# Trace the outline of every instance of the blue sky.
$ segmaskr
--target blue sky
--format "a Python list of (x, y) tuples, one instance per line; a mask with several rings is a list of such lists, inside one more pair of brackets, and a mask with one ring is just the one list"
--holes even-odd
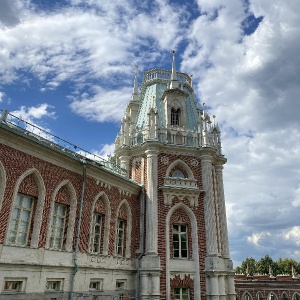
[(216, 115), (222, 131), (222, 146), (228, 162), (224, 170), (224, 176), (231, 254), (235, 266), (248, 256), (259, 258), (267, 254), (276, 259), (280, 257), (291, 257), (299, 261), (300, 249), (300, 120), (299, 116), (300, 72), (300, 2), (296, 0), (197, 0), (193, 1), (167, 0), (140, 1), (68, 0), (0, 0), (0, 107), (84, 149), (103, 156), (113, 152), (113, 145), (125, 107), (132, 94), (135, 65), (139, 65), (139, 84), (144, 70), (155, 68), (171, 69), (171, 50), (175, 48), (177, 70), (193, 75), (193, 84), (198, 101), (205, 102), (211, 115)]

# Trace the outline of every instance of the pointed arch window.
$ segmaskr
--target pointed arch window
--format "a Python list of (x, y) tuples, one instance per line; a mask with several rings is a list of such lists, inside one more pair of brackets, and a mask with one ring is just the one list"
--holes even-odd
[(31, 227), (33, 210), (34, 204), (34, 198), (29, 196), (25, 195), (19, 193), (16, 198), (14, 207), (11, 220), (10, 232), (9, 239), (9, 243), (17, 245), (22, 245), (24, 246), (28, 244), (29, 231)]
[(296, 292), (293, 296), (293, 300), (300, 300), (300, 295), (297, 293)]
[(185, 178), (184, 174), (183, 173), (183, 172), (178, 169), (176, 169), (172, 174), (171, 178), (172, 177), (177, 178)]
[(117, 222), (117, 226), (116, 243), (116, 254), (122, 256), (124, 256), (125, 244), (125, 235), (126, 221), (121, 219), (118, 219)]
[(50, 248), (53, 249), (62, 249), (63, 247), (63, 242), (64, 238), (65, 228), (67, 213), (67, 206), (59, 203), (54, 203), (53, 213), (51, 227), (50, 244)]
[(183, 224), (174, 224), (173, 227), (173, 257), (176, 258), (187, 258), (188, 256), (188, 238), (187, 225)]
[(181, 110), (178, 108), (179, 109), (171, 108), (171, 125), (174, 126), (179, 126), (180, 124), (180, 118)]
[(93, 218), (93, 224), (91, 238), (90, 249), (92, 253), (100, 253), (101, 245), (102, 241), (101, 236), (102, 238), (102, 229), (103, 215), (98, 213), (94, 213)]

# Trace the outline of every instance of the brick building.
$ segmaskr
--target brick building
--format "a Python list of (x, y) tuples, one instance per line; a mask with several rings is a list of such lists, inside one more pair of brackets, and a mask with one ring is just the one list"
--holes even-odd
[(296, 276), (284, 275), (271, 276), (267, 275), (252, 275), (254, 276), (246, 275), (235, 275), (236, 299), (239, 300), (300, 300), (300, 284), (299, 277)]
[(235, 299), (234, 275), (229, 252), (222, 173), (223, 166), (226, 161), (221, 152), (220, 129), (211, 120), (204, 108), (196, 103), (190, 76), (176, 71), (173, 52), (172, 71), (157, 69), (146, 72), (139, 93), (136, 73), (132, 97), (126, 109), (115, 144), (115, 156), (108, 162), (45, 132), (3, 111), (0, 126), (0, 299), (52, 299), (73, 298), (80, 293), (86, 296), (114, 295), (119, 298), (134, 297), (141, 299)]

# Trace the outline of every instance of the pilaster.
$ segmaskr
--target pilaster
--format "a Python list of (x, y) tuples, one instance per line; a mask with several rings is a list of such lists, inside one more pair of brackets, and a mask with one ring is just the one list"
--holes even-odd
[(215, 166), (216, 176), (217, 193), (219, 212), (218, 211), (219, 217), (220, 226), (219, 230), (220, 232), (221, 246), (221, 254), (223, 258), (230, 258), (229, 249), (228, 234), (227, 225), (226, 210), (224, 193), (223, 180), (223, 172), (222, 174), (223, 166), (221, 165), (217, 165)]
[(157, 203), (158, 183), (157, 175), (158, 167), (158, 151), (155, 149), (149, 149), (145, 151), (147, 158), (147, 173), (146, 204), (146, 254), (157, 254), (157, 243), (158, 221)]
[(205, 221), (206, 234), (207, 256), (218, 256), (217, 240), (216, 223), (216, 218), (214, 202), (213, 188), (212, 171), (212, 163), (210, 154), (206, 154), (201, 156), (202, 174), (202, 178), (203, 188), (205, 192), (204, 199)]

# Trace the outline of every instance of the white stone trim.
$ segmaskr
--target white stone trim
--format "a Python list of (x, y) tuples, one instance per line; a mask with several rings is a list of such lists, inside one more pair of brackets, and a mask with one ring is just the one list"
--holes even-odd
[(14, 207), (15, 200), (17, 196), (21, 182), (29, 175), (33, 175), (38, 188), (39, 193), (36, 205), (36, 209), (33, 221), (34, 223), (31, 241), (30, 246), (34, 248), (38, 247), (39, 238), (42, 220), (42, 217), (44, 206), (46, 191), (45, 185), (42, 177), (37, 169), (33, 168), (26, 171), (17, 179), (14, 190), (12, 199), (11, 204), (9, 219), (9, 225), (7, 229), (6, 236), (6, 242), (8, 242), (9, 234), (10, 230), (11, 218)]
[[(170, 283), (171, 273), (176, 271), (170, 269), (170, 220), (172, 215), (177, 209), (182, 208), (187, 214), (191, 222), (191, 226), (192, 248), (192, 257), (194, 261), (194, 270), (189, 270), (194, 273), (194, 299), (200, 299), (201, 292), (200, 291), (200, 277), (199, 258), (198, 235), (197, 221), (193, 211), (189, 207), (182, 203), (178, 203), (171, 208), (168, 213), (166, 217), (166, 282), (167, 282), (166, 286), (166, 290), (167, 300), (170, 300)], [(180, 273), (179, 269), (176, 273)]]
[(91, 213), (91, 219), (89, 235), (90, 235), (89, 240), (89, 252), (90, 250), (90, 243), (91, 235), (93, 228), (93, 217), (95, 206), (97, 202), (100, 198), (104, 200), (103, 201), (105, 208), (105, 217), (103, 241), (103, 250), (102, 254), (104, 255), (108, 255), (109, 237), (110, 229), (111, 211), (110, 202), (106, 194), (102, 191), (103, 192), (98, 193), (94, 199), (92, 208)]
[(194, 176), (190, 168), (186, 163), (179, 159), (175, 161), (170, 164), (166, 172), (166, 177), (170, 177), (170, 173), (174, 167), (178, 165), (179, 166), (183, 168), (188, 174), (188, 178), (193, 179), (194, 179)]
[(53, 212), (53, 210), (57, 194), (62, 187), (66, 186), (70, 195), (70, 200), (69, 217), (67, 227), (67, 233), (65, 249), (67, 251), (72, 251), (73, 247), (73, 243), (74, 229), (76, 217), (77, 201), (76, 192), (73, 186), (69, 180), (64, 180), (56, 187), (53, 193), (52, 197), (51, 210), (49, 214), (48, 224), (47, 237), (46, 244), (46, 248), (49, 248), (50, 239), (51, 231), (51, 223)]
[(1, 212), (2, 202), (3, 204), (4, 195), (6, 184), (6, 174), (5, 169), (1, 161), (0, 162), (0, 210)]

